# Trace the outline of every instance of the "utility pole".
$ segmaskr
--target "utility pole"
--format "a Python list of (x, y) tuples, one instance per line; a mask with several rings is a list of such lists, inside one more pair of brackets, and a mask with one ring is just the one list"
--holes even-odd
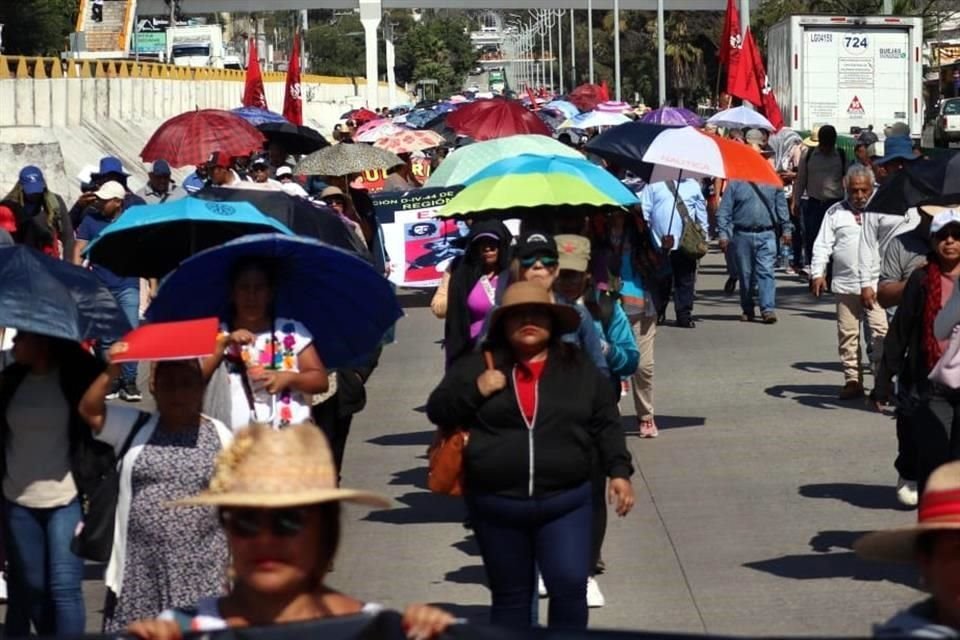
[(615, 98), (617, 102), (621, 101), (621, 64), (620, 41), (620, 23), (619, 0), (613, 0), (614, 42), (615, 92)]
[(544, 11), (544, 26), (547, 34), (549, 45), (550, 67), (550, 89), (552, 93), (555, 89), (554, 61), (553, 40), (552, 28), (553, 24), (553, 10)]
[(665, 23), (664, 0), (658, 0), (657, 9), (657, 28), (658, 50), (658, 108), (662, 107), (666, 105), (666, 74), (665, 51)]
[(565, 89), (564, 76), (564, 70), (563, 47), (562, 41), (563, 29), (563, 19), (564, 11), (559, 9), (557, 16), (558, 36), (559, 75), (559, 93), (563, 93)]
[(588, 44), (589, 66), (589, 81), (591, 84), (595, 83), (594, 60), (593, 31), (592, 0), (587, 0), (588, 22)]
[(570, 12), (570, 43), (571, 73), (571, 90), (576, 87), (577, 81), (576, 65), (575, 46), (575, 27), (574, 23), (575, 17), (575, 12), (571, 7)]

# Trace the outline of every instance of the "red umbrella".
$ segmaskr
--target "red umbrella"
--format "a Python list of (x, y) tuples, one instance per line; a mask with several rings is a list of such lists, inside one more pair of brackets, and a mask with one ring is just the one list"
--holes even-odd
[(380, 118), (381, 116), (371, 110), (364, 108), (360, 108), (347, 113), (345, 119), (353, 119), (358, 126)]
[(533, 113), (517, 102), (499, 98), (476, 101), (466, 105), (447, 115), (447, 125), (461, 135), (468, 136), (478, 141), (489, 140), (519, 134), (530, 134), (551, 135), (550, 129)]
[(577, 87), (569, 94), (568, 101), (572, 103), (583, 112), (587, 112), (596, 109), (597, 105), (605, 100), (603, 87), (593, 84), (585, 84)]
[(194, 166), (206, 162), (215, 150), (230, 156), (245, 156), (263, 149), (265, 137), (258, 129), (241, 117), (228, 111), (215, 109), (199, 109), (178, 115), (164, 122), (155, 132), (141, 152), (141, 158), (148, 163), (162, 159), (174, 167)]

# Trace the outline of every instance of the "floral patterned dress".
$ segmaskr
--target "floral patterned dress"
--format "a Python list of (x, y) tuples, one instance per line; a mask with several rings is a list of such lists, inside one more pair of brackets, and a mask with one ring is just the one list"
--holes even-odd
[[(302, 324), (294, 320), (281, 318), (276, 320), (273, 333), (266, 331), (256, 334), (252, 344), (239, 346), (234, 344), (228, 349), (225, 360), (230, 381), (231, 413), (230, 427), (235, 431), (253, 422), (266, 423), (278, 428), (310, 420), (310, 398), (299, 392), (288, 389), (277, 395), (270, 394), (252, 379), (259, 370), (266, 369), (288, 372), (298, 372), (298, 355), (312, 343), (312, 336)], [(222, 331), (229, 331), (229, 327), (222, 325)]]

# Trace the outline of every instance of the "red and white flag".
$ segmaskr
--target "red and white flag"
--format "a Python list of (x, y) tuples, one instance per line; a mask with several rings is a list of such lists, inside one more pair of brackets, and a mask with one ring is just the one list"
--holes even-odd
[(745, 35), (737, 77), (738, 85), (733, 89), (729, 89), (730, 93), (753, 104), (758, 111), (764, 115), (777, 130), (783, 127), (784, 123), (781, 111), (771, 88), (760, 51), (753, 38), (749, 27)]
[(300, 67), (300, 33), (295, 33), (292, 52), (289, 60), (286, 78), (283, 111), (282, 115), (291, 123), (298, 126), (303, 126), (302, 101)]
[(255, 107), (263, 109), (268, 109), (267, 104), (262, 76), (259, 64), (256, 40), (251, 38), (249, 41), (249, 51), (248, 62), (246, 71), (244, 92), (241, 104), (245, 107)]
[(740, 17), (738, 8), (736, 4), (735, 0), (728, 0), (725, 16), (723, 31), (718, 52), (719, 61), (721, 66), (725, 66), (732, 67), (735, 60), (739, 55), (742, 43)]

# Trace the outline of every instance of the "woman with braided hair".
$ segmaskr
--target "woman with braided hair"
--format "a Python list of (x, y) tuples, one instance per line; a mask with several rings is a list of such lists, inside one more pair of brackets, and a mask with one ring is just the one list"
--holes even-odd
[(905, 286), (902, 301), (892, 321), (885, 341), (876, 384), (872, 397), (878, 408), (890, 400), (892, 389), (892, 379), (896, 375), (900, 386), (911, 391), (898, 408), (912, 416), (918, 453), (918, 486), (922, 493), (928, 477), (937, 467), (952, 460), (960, 459), (960, 389), (954, 389), (928, 379), (930, 372), (944, 353), (954, 327), (960, 322), (960, 300), (955, 301), (957, 280), (960, 275), (960, 211), (946, 210), (935, 217), (930, 228), (932, 249), (927, 266), (914, 272)]

